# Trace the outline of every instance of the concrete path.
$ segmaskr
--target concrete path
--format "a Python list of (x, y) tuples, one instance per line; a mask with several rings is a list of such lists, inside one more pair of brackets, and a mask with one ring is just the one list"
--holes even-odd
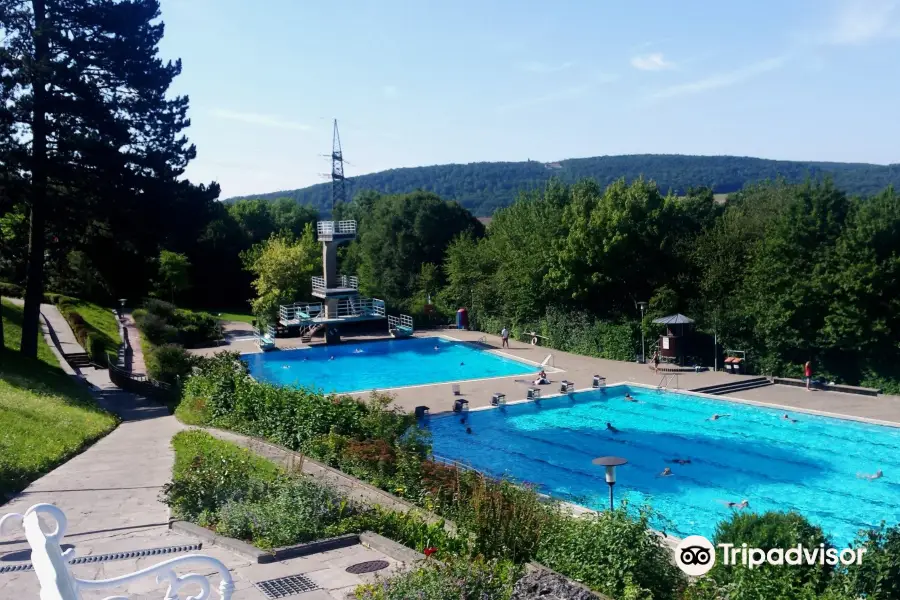
[[(65, 511), (69, 522), (64, 543), (75, 545), (75, 557), (194, 544), (199, 540), (168, 530), (169, 508), (159, 501), (162, 486), (171, 480), (171, 472), (174, 456), (169, 440), (183, 427), (164, 407), (118, 389), (110, 382), (107, 371), (88, 368), (78, 373), (62, 362), (67, 372), (80, 377), (88, 383), (99, 404), (123, 419), (118, 428), (85, 451), (36, 481), (0, 509), (0, 515), (12, 512), (24, 513), (31, 505), (50, 502)], [(340, 567), (362, 560), (384, 558), (379, 554), (356, 547), (268, 565), (251, 564), (249, 560), (213, 546), (205, 546), (198, 552), (221, 559), (232, 572), (236, 585), (234, 600), (265, 598), (253, 583), (272, 577), (314, 571), (315, 580), (323, 589), (296, 596), (300, 600), (344, 598), (351, 588), (364, 580), (343, 572)], [(175, 554), (73, 566), (77, 578), (102, 579), (128, 574), (186, 552)], [(0, 598), (39, 598), (39, 584), (33, 571), (0, 573)], [(22, 532), (12, 532), (0, 538), (0, 568), (30, 560), (30, 550)], [(42, 304), (45, 336), (52, 345), (55, 338), (65, 348), (75, 336), (55, 306)], [(86, 599), (101, 598), (126, 591), (131, 598), (162, 598), (165, 590), (152, 577), (116, 590), (85, 594)]]
[(137, 374), (146, 374), (146, 367), (143, 352), (143, 348), (140, 341), (140, 334), (130, 310), (123, 315), (123, 325), (126, 335), (128, 336), (129, 344), (132, 350), (130, 364), (126, 364), (126, 369), (132, 373)]

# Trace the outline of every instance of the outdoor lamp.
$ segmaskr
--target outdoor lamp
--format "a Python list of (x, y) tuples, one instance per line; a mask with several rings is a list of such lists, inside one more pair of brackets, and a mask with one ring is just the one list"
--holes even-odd
[(596, 458), (591, 462), (595, 465), (605, 467), (605, 475), (606, 481), (609, 487), (609, 495), (610, 511), (614, 510), (614, 503), (613, 488), (616, 482), (616, 467), (627, 464), (627, 460), (621, 457), (609, 456)]

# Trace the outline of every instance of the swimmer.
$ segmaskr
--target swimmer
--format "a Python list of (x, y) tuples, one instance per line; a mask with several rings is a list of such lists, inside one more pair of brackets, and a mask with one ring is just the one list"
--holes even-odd
[(435, 350), (439, 350), (440, 349), (439, 346), (435, 345), (433, 349)]
[(628, 402), (632, 402), (637, 403), (638, 401), (629, 394), (631, 393), (626, 393), (623, 399)]
[(472, 429), (469, 427), (466, 428), (466, 433), (468, 434), (472, 434)]
[(721, 503), (730, 508), (743, 509), (749, 507), (749, 503), (747, 499), (743, 499), (740, 503), (733, 502), (720, 500)]
[(619, 433), (620, 431), (609, 422), (607, 422), (606, 427), (607, 430), (612, 432), (615, 433)]
[(464, 362), (460, 362), (460, 366), (464, 366)]
[(329, 361), (331, 361), (335, 360), (335, 358), (332, 354), (332, 356), (330, 356)]
[(731, 415), (729, 414), (715, 414), (707, 420), (709, 420), (714, 421), (723, 418), (728, 417)]
[(797, 423), (797, 419), (794, 419), (790, 417), (789, 416), (786, 412), (782, 417), (783, 420), (786, 420), (792, 423)]
[(676, 458), (671, 460), (667, 462), (671, 462), (675, 464), (684, 465), (691, 464), (691, 460), (689, 459), (680, 459)]
[(857, 477), (861, 479), (872, 480), (878, 479), (883, 477), (883, 471), (880, 469), (873, 474), (857, 473)]
[(463, 424), (467, 423), (466, 422), (466, 418), (464, 417), (460, 419), (460, 423)]
[(667, 467), (657, 476), (662, 477), (666, 477), (674, 475), (671, 469), (672, 468)]

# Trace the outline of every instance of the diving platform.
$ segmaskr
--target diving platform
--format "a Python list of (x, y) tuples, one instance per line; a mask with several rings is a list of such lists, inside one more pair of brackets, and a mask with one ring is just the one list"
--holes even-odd
[(323, 299), (359, 296), (359, 287), (358, 278), (354, 276), (340, 275), (334, 283), (336, 285), (328, 285), (332, 282), (326, 280), (325, 277), (317, 276), (312, 276), (312, 296)]
[(322, 303), (297, 303), (279, 306), (279, 325), (286, 327), (307, 326), (317, 324), (335, 324), (351, 322), (377, 320), (386, 318), (384, 301), (380, 299), (355, 296), (351, 298), (341, 298), (330, 300), (330, 305)]
[(408, 337), (412, 335), (414, 330), (413, 320), (411, 316), (402, 314), (398, 317), (389, 315), (387, 318), (388, 324), (388, 330), (390, 335), (395, 338)]
[(321, 221), (317, 222), (317, 237), (319, 242), (345, 241), (349, 241), (355, 238), (357, 233), (357, 224), (355, 220), (346, 220), (344, 221)]

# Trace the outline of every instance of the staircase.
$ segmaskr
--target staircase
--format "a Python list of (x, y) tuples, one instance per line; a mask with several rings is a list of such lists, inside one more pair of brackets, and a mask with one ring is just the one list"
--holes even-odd
[(697, 388), (690, 391), (716, 395), (724, 395), (736, 392), (773, 385), (772, 381), (765, 377), (755, 377), (757, 378), (743, 379), (738, 381)]
[(321, 330), (324, 326), (324, 324), (317, 324), (317, 325), (306, 327), (303, 331), (301, 335), (301, 342), (306, 343), (310, 343), (313, 336)]
[(83, 352), (81, 353), (64, 354), (64, 359), (74, 368), (83, 368), (93, 366), (93, 364), (88, 354)]

